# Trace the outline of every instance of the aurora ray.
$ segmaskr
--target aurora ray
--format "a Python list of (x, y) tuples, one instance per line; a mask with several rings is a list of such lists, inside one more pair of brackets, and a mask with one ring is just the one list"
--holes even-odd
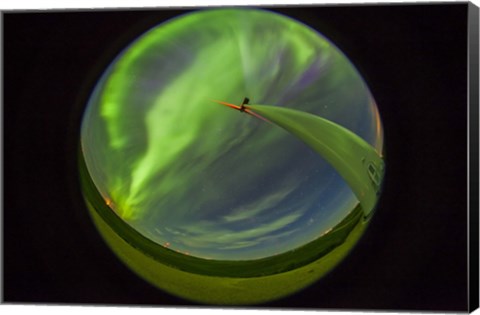
[(356, 195), (362, 206), (365, 218), (369, 218), (377, 202), (384, 171), (384, 163), (381, 152), (377, 152), (375, 148), (358, 136), (349, 130), (333, 122), (318, 116), (289, 108), (274, 106), (253, 104), (244, 106), (245, 108), (224, 102), (216, 101), (218, 103), (237, 110), (241, 110), (262, 120), (273, 123), (293, 134), (312, 148), (330, 163), (348, 183)]

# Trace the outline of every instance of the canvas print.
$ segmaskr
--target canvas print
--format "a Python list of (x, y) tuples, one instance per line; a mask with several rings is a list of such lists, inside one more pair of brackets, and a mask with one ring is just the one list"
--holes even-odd
[(469, 232), (479, 231), (474, 220), (479, 197), (470, 193), (472, 175), (468, 161), (479, 161), (468, 135), (479, 123), (469, 115), (476, 107), (471, 82), (478, 79), (478, 71), (468, 72), (471, 55), (478, 59), (478, 42), (472, 41), (472, 25), (478, 25), (478, 8), (469, 3), (439, 4), (421, 5), (218, 7), (30, 12), (3, 12), (5, 81), (4, 118), (5, 141), (4, 268), (4, 301), (16, 303), (59, 303), (82, 304), (283, 308), (389, 310), (468, 311), (478, 306), (478, 250)]

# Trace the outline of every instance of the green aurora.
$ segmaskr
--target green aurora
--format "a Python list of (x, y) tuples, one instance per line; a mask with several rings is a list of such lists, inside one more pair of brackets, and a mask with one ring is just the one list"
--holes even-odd
[[(358, 198), (358, 190), (328, 155), (304, 144), (288, 123), (278, 126), (212, 104), (211, 98), (236, 103), (247, 96), (256, 104), (275, 104), (275, 112), (285, 112), (287, 108), (310, 113), (349, 131), (373, 152), (383, 152), (383, 132), (375, 102), (359, 73), (344, 55), (322, 35), (295, 20), (268, 11), (253, 9), (213, 9), (194, 12), (166, 22), (145, 33), (124, 50), (112, 63), (99, 81), (89, 101), (82, 124), (81, 137), (81, 152), (88, 176), (101, 197), (100, 201), (91, 202), (86, 194), (96, 225), (116, 254), (133, 270), (158, 287), (187, 298), (207, 303), (248, 304), (278, 298), (308, 285), (329, 271), (345, 256), (361, 235), (366, 225), (358, 223), (346, 240), (329, 254), (314, 263), (322, 271), (311, 275), (305, 267), (271, 276), (245, 279), (210, 277), (177, 270), (143, 253), (117, 229), (110, 227), (96, 213), (106, 205), (116, 217), (150, 241), (182, 255), (208, 260), (254, 261), (289, 252), (312, 242), (329, 233), (357, 208), (360, 200), (366, 215), (377, 200)], [(265, 287), (267, 282), (286, 287), (265, 292), (255, 288), (259, 284)], [(200, 282), (192, 281), (192, 288), (186, 289), (189, 274)], [(263, 116), (269, 116), (258, 105), (251, 108)], [(293, 286), (292, 277), (303, 279)], [(253, 292), (239, 293), (244, 286)], [(200, 293), (201, 288), (207, 288), (205, 294)]]
[(384, 163), (381, 154), (362, 139), (347, 129), (323, 118), (293, 109), (262, 105), (250, 105), (246, 107), (273, 122), (299, 138), (311, 147), (330, 163), (348, 183), (356, 195), (364, 211), (364, 216), (369, 218), (377, 202), (384, 171)]
[(109, 68), (98, 85), (89, 103), (82, 127), (82, 148), (89, 171), (100, 193), (115, 212), (146, 236), (158, 242), (201, 257), (221, 258), (227, 256), (233, 259), (262, 257), (297, 247), (312, 240), (338, 222), (354, 208), (358, 199), (330, 165), (284, 131), (253, 119), (246, 119), (210, 103), (210, 97), (238, 103), (246, 94), (257, 103), (273, 104), (310, 112), (337, 123), (352, 131), (381, 151), (382, 143), (374, 101), (360, 76), (346, 58), (332, 44), (304, 25), (279, 15), (260, 10), (234, 9), (228, 10), (207, 10), (175, 19), (149, 31), (123, 52)]

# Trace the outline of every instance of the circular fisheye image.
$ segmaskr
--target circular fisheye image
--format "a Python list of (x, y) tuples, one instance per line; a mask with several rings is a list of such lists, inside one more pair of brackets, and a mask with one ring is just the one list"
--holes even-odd
[(379, 113), (374, 99), (361, 76), (345, 55), (321, 34), (298, 21), (267, 10), (231, 8), (202, 10), (186, 14), (155, 27), (131, 43), (108, 67), (98, 82), (89, 100), (82, 120), (79, 162), (84, 196), (95, 224), (109, 246), (127, 266), (145, 280), (163, 290), (183, 298), (205, 304), (241, 305), (263, 303), (289, 295), (319, 280), (345, 258), (367, 227), (380, 194), (384, 171), (383, 132)]

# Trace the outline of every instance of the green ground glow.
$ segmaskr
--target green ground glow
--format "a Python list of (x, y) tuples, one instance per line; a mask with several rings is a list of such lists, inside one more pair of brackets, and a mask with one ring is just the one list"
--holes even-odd
[(327, 255), (305, 266), (283, 273), (267, 276), (250, 278), (214, 277), (182, 271), (165, 265), (143, 254), (127, 243), (101, 219), (92, 207), (90, 212), (99, 231), (118, 257), (137, 274), (150, 283), (166, 291), (189, 300), (204, 304), (229, 305), (249, 305), (258, 304), (281, 298), (302, 289), (315, 282), (334, 268), (338, 263), (342, 261), (361, 236), (367, 226), (366, 224), (357, 224), (343, 244), (334, 249)]

